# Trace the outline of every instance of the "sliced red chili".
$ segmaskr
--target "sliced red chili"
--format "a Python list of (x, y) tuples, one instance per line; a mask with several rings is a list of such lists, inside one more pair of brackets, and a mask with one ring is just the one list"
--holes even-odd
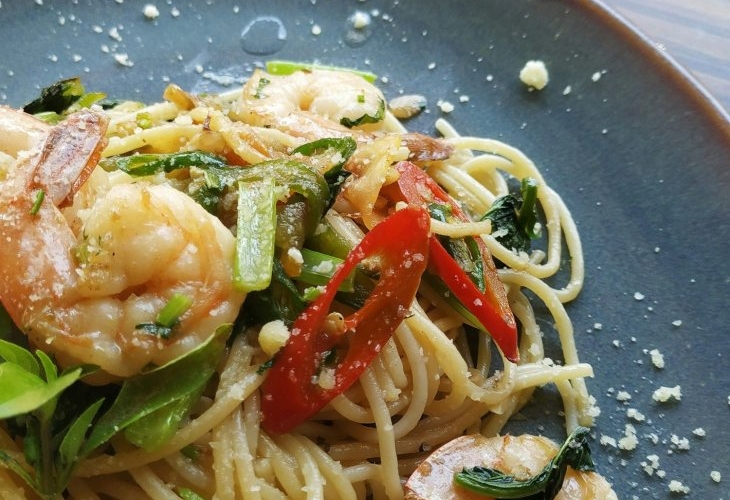
[[(430, 269), (442, 279), (444, 283), (470, 313), (474, 315), (490, 335), (509, 361), (515, 362), (519, 360), (516, 323), (508, 302), (506, 291), (503, 284), (500, 280), (491, 254), (482, 238), (474, 238), (482, 258), (485, 290), (481, 291), (443, 246), (436, 236), (432, 235), (430, 239)], [(397, 163), (396, 168), (400, 174), (397, 184), (398, 192), (392, 185), (384, 190), (388, 196), (421, 206), (435, 203), (446, 204), (454, 218), (463, 222), (470, 222), (469, 218), (460, 207), (435, 181), (416, 165), (410, 162), (405, 161)]]
[[(350, 253), (323, 292), (294, 322), (289, 340), (276, 357), (262, 386), (263, 427), (268, 433), (288, 432), (321, 409), (335, 397), (349, 388), (371, 363), (408, 313), (415, 296), (428, 260), (430, 225), (429, 215), (424, 208), (412, 206), (396, 212), (374, 227)], [(328, 331), (325, 327), (330, 308), (340, 285), (362, 260), (377, 256), (379, 279), (363, 307), (345, 318), (342, 331)], [(334, 363), (328, 360), (336, 352)]]

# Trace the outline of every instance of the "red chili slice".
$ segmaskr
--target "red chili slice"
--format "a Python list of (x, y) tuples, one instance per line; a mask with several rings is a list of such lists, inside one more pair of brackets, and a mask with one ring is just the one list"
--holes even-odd
[[(334, 398), (349, 388), (368, 367), (401, 322), (409, 313), (409, 308), (415, 296), (428, 260), (430, 225), (429, 215), (424, 208), (412, 206), (396, 212), (374, 227), (350, 253), (323, 292), (294, 322), (288, 342), (276, 356), (262, 387), (263, 428), (269, 433), (286, 433), (316, 413)], [(324, 327), (339, 285), (367, 257), (378, 257), (380, 279), (360, 310), (344, 318), (344, 332), (329, 332)], [(328, 370), (330, 383), (322, 385), (318, 382), (322, 370)], [(330, 367), (326, 361), (333, 349), (339, 354)]]

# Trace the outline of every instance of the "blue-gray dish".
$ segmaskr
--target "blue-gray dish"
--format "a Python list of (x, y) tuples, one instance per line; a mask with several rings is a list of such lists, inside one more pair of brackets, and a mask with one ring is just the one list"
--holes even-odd
[[(730, 298), (730, 126), (728, 118), (685, 73), (601, 5), (587, 1), (549, 0), (363, 1), (287, 0), (247, 1), (157, 1), (158, 17), (146, 17), (142, 1), (75, 2), (3, 0), (0, 9), (3, 48), (0, 52), (0, 103), (20, 106), (37, 96), (39, 89), (61, 78), (80, 75), (88, 89), (104, 91), (113, 97), (156, 101), (170, 81), (195, 91), (219, 91), (240, 83), (255, 66), (270, 58), (320, 62), (369, 70), (378, 75), (385, 94), (420, 93), (428, 97), (428, 112), (409, 122), (411, 129), (432, 133), (434, 119), (443, 114), (436, 104), (441, 99), (455, 104), (447, 119), (463, 134), (492, 136), (518, 147), (534, 160), (571, 209), (583, 238), (587, 276), (584, 292), (569, 307), (582, 359), (593, 364), (596, 375), (588, 384), (602, 411), (595, 428), (594, 453), (600, 472), (612, 481), (620, 498), (672, 498), (668, 484), (675, 479), (691, 489), (687, 499), (730, 498), (730, 368), (730, 328), (727, 323)], [(540, 431), (560, 440), (559, 404), (554, 392), (545, 387), (523, 413), (526, 418), (509, 425), (511, 431)], [(546, 89), (530, 92), (516, 76), (529, 59), (542, 59), (551, 77)], [(682, 400), (662, 404), (651, 398), (656, 388), (681, 386)], [(372, 14), (367, 29), (352, 33), (349, 17), (358, 10)], [(638, 444), (632, 451), (612, 445), (626, 435), (628, 424), (634, 427)], [(650, 359), (653, 349), (663, 355), (665, 368), (657, 368)], [(660, 474), (650, 468), (650, 455), (658, 455)], [(716, 469), (724, 478), (717, 483), (709, 474)]]

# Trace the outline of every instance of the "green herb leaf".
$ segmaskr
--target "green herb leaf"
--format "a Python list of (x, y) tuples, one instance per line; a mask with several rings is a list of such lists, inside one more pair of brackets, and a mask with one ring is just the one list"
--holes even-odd
[(532, 239), (538, 236), (535, 230), (537, 218), (537, 194), (538, 186), (537, 181), (531, 178), (522, 179), (520, 194), (512, 193), (496, 199), (488, 212), (483, 216), (482, 220), (490, 219), (492, 223), (492, 233), (501, 244), (510, 249), (527, 252), (530, 248)]
[(568, 437), (555, 456), (544, 468), (540, 473), (526, 480), (521, 480), (494, 469), (483, 467), (464, 468), (461, 472), (456, 473), (454, 479), (457, 484), (474, 492), (500, 499), (552, 500), (561, 489), (568, 465), (578, 471), (591, 471), (595, 470), (587, 440), (589, 429), (582, 427), (578, 427)]
[(42, 89), (39, 97), (33, 101), (24, 106), (23, 111), (30, 114), (35, 114), (45, 112), (62, 113), (78, 100), (84, 93), (84, 87), (78, 77), (59, 81), (47, 87)]
[[(174, 404), (200, 390), (212, 375), (223, 351), (226, 340), (232, 328), (228, 325), (219, 328), (213, 336), (195, 349), (163, 366), (125, 380), (119, 395), (110, 408), (98, 421), (82, 450), (84, 454), (92, 451), (106, 442), (117, 433), (162, 408), (168, 407), (173, 412), (179, 415), (179, 408)], [(153, 418), (160, 423), (159, 416)], [(168, 425), (173, 425), (171, 420)]]
[(80, 451), (85, 439), (87, 432), (91, 426), (94, 418), (98, 412), (104, 400), (97, 401), (81, 413), (71, 424), (62, 439), (58, 449), (58, 463), (56, 469), (56, 479), (59, 484), (67, 484), (76, 465), (80, 458)]
[(38, 376), (27, 370), (22, 366), (11, 362), (5, 362), (0, 365), (0, 419), (6, 419), (32, 412), (53, 401), (68, 387), (81, 377), (82, 368), (77, 368), (47, 383)]
[(11, 342), (1, 339), (0, 340), (0, 359), (14, 363), (26, 371), (37, 376), (40, 376), (40, 367), (36, 357), (29, 351)]
[(202, 383), (197, 390), (193, 390), (188, 394), (152, 412), (129, 425), (124, 432), (124, 436), (129, 442), (149, 451), (156, 449), (165, 444), (177, 431), (180, 423), (189, 413), (193, 405), (197, 403), (206, 385)]
[(361, 125), (372, 123), (377, 123), (383, 120), (385, 116), (385, 101), (381, 99), (378, 104), (378, 108), (374, 115), (366, 114), (356, 119), (350, 119), (346, 117), (341, 118), (340, 124), (346, 127), (350, 128)]
[(323, 138), (302, 145), (296, 148), (292, 151), (292, 155), (299, 154), (315, 159), (317, 164), (316, 167), (318, 172), (322, 173), (330, 188), (330, 199), (327, 206), (331, 205), (339, 192), (342, 185), (351, 173), (343, 169), (345, 164), (356, 150), (357, 144), (355, 140), (351, 137), (343, 138)]
[(306, 305), (306, 301), (302, 297), (296, 285), (286, 274), (279, 259), (274, 259), (270, 286), (265, 290), (253, 292), (247, 295), (246, 300), (247, 305), (244, 309), (244, 323), (248, 325), (261, 324), (275, 320), (282, 320), (290, 327)]
[(108, 171), (120, 170), (134, 176), (145, 176), (163, 172), (168, 173), (180, 169), (193, 167), (208, 168), (218, 168), (223, 169), (227, 168), (226, 162), (220, 156), (201, 151), (190, 151), (167, 154), (138, 154), (129, 156), (105, 158), (98, 163), (102, 168)]

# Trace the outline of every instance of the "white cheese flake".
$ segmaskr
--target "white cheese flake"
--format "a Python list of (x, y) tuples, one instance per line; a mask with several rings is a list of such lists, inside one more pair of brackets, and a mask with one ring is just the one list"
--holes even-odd
[(539, 60), (530, 60), (525, 63), (519, 74), (520, 80), (527, 86), (540, 90), (544, 88), (549, 83), (549, 76), (548, 71), (543, 61)]
[(143, 9), (143, 15), (148, 19), (153, 20), (159, 17), (160, 13), (159, 9), (153, 4), (146, 4)]
[(649, 353), (651, 357), (652, 364), (657, 368), (661, 369), (665, 367), (665, 364), (663, 354), (657, 349), (652, 349)]
[(663, 403), (673, 399), (677, 401), (681, 400), (681, 387), (678, 385), (673, 387), (669, 387), (663, 386), (657, 389), (653, 393), (652, 398), (654, 401)]
[(671, 480), (668, 487), (671, 492), (677, 493), (686, 494), (690, 492), (690, 488), (684, 485), (681, 481), (675, 480)]

